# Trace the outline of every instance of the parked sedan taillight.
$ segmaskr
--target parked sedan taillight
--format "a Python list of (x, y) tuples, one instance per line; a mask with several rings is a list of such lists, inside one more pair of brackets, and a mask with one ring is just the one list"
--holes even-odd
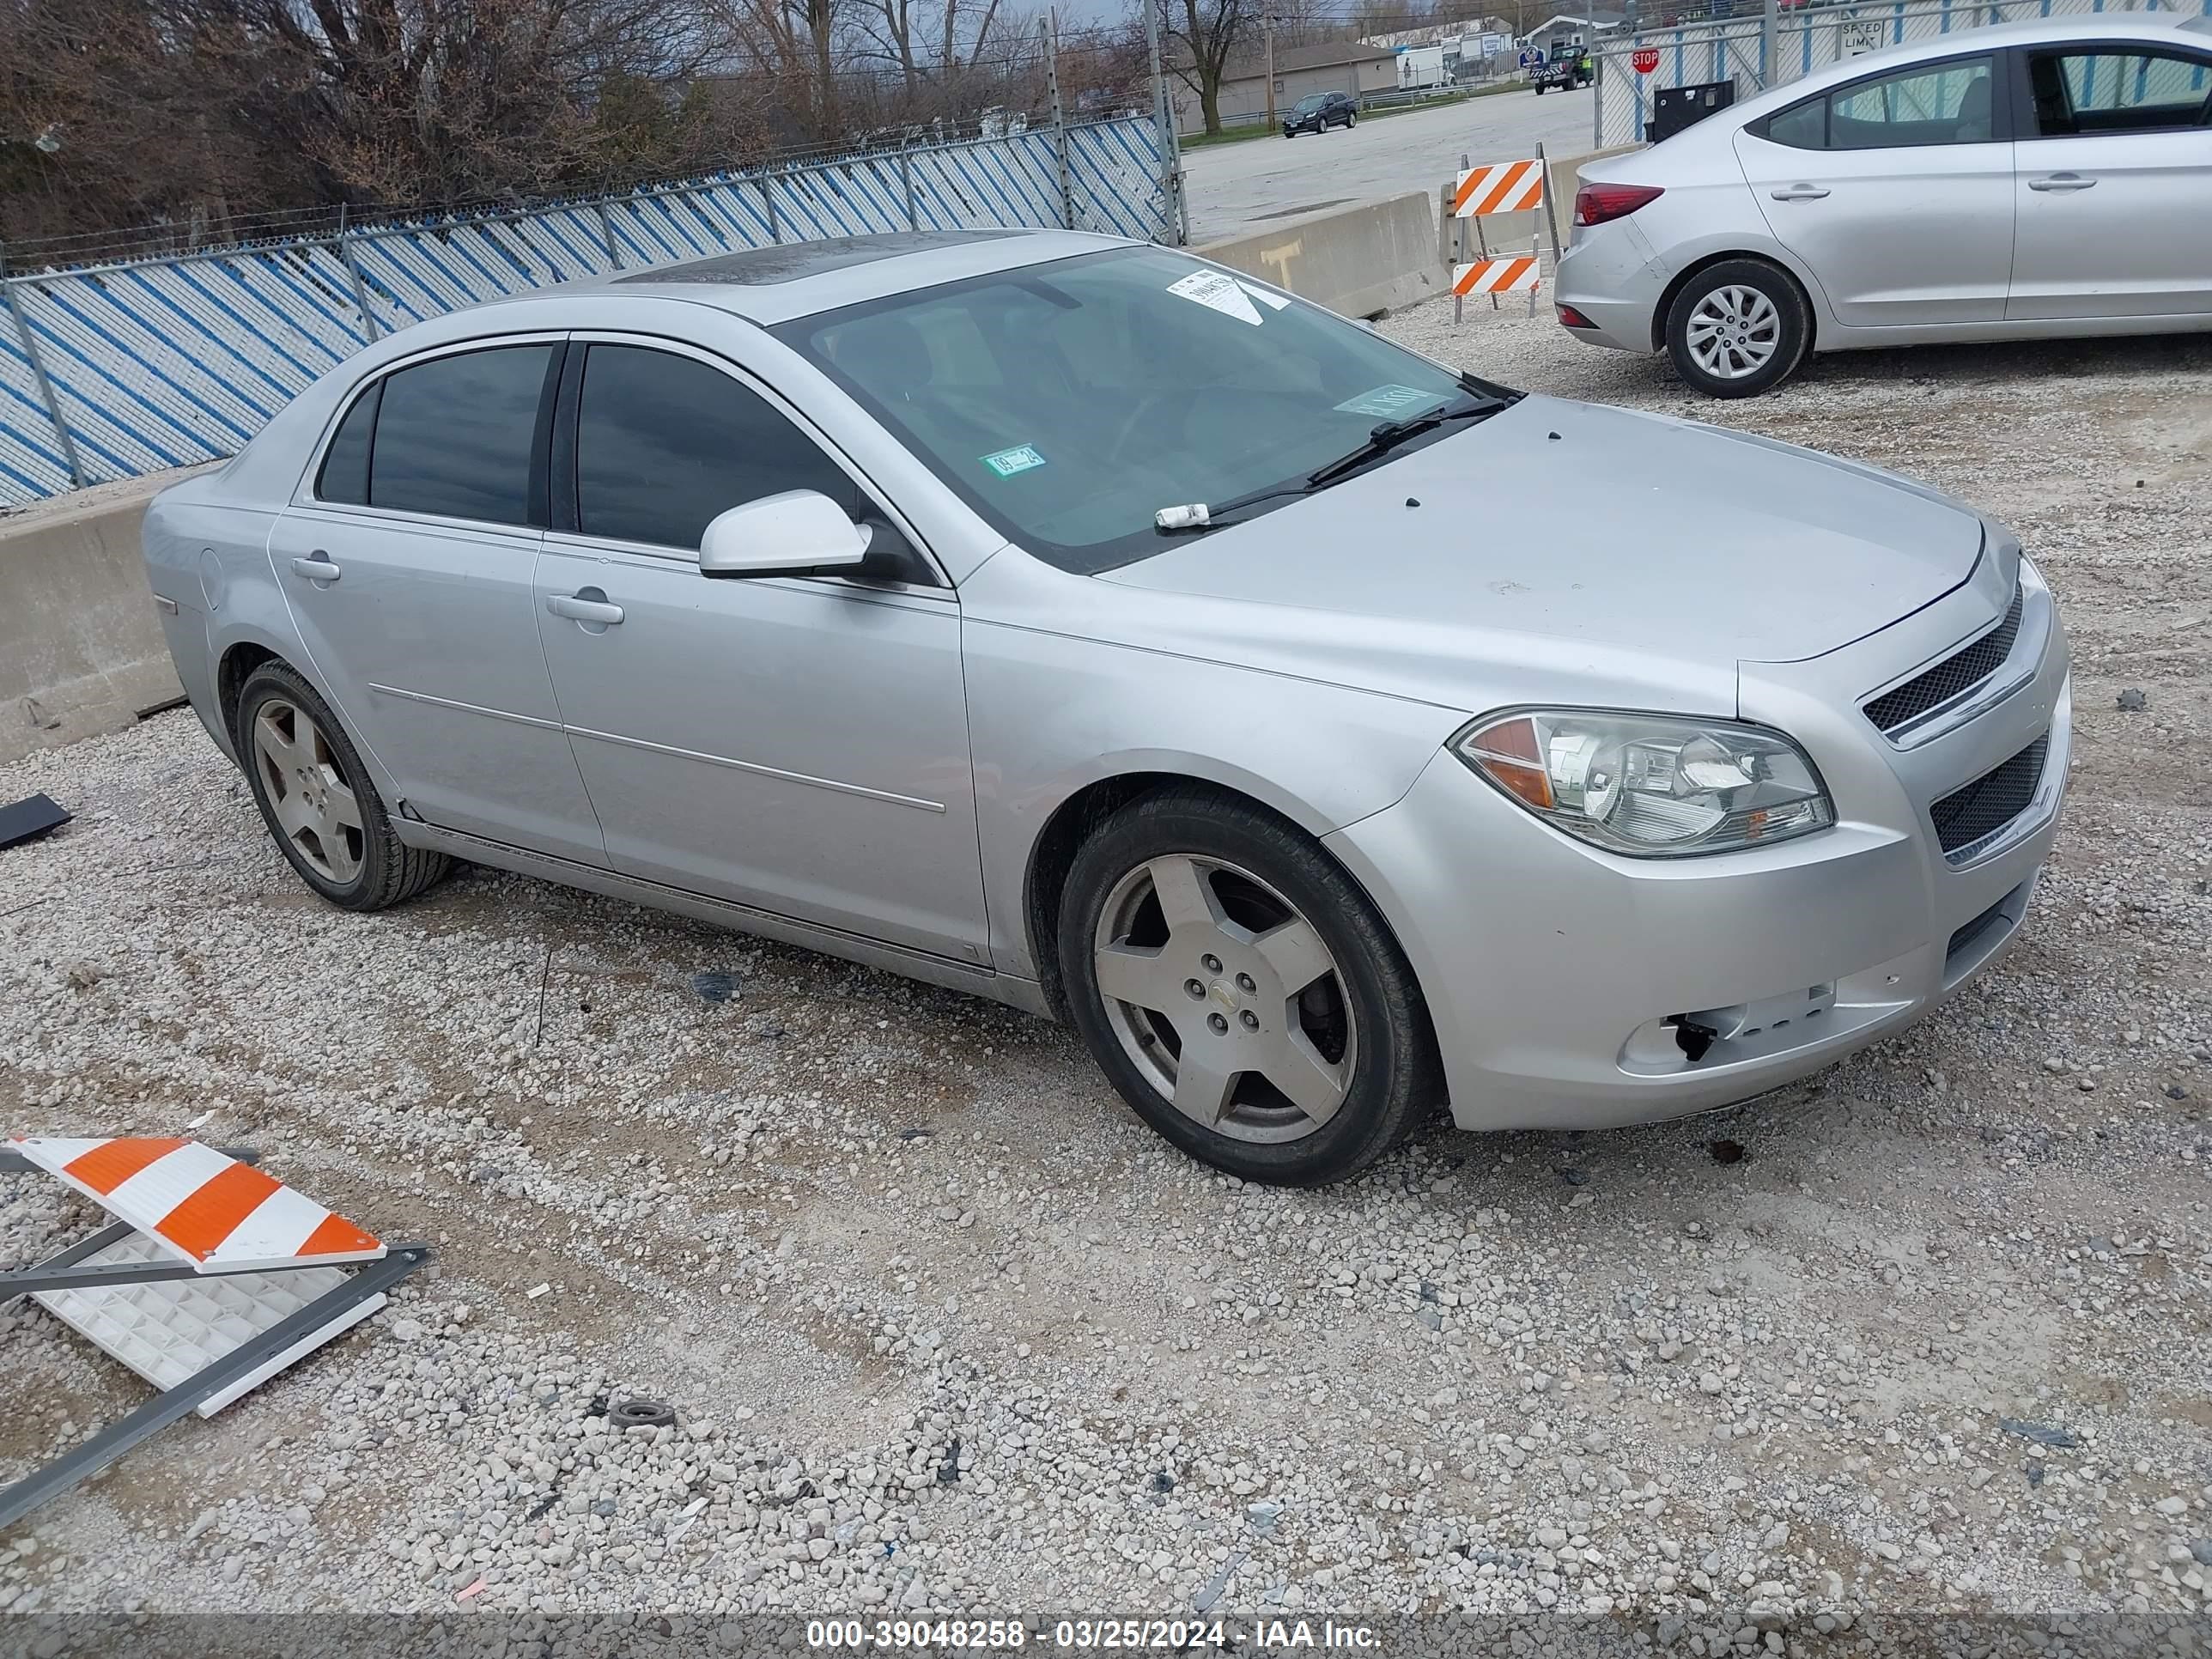
[(1574, 222), (1578, 226), (1595, 226), (1631, 215), (1663, 193), (1662, 187), (1585, 182), (1579, 188), (1575, 198)]

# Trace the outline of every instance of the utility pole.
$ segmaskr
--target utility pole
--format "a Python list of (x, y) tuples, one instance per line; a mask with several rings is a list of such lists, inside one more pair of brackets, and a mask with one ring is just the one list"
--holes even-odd
[(1278, 117), (1275, 93), (1274, 29), (1276, 19), (1272, 9), (1263, 14), (1263, 34), (1265, 45), (1265, 68), (1267, 120), (1271, 131), (1277, 124)]
[(1048, 9), (1045, 17), (1040, 20), (1040, 33), (1046, 56), (1049, 106), (1054, 135), (1061, 222), (1064, 228), (1076, 228), (1069, 153), (1069, 140), (1058, 70), (1059, 41), (1055, 9)]

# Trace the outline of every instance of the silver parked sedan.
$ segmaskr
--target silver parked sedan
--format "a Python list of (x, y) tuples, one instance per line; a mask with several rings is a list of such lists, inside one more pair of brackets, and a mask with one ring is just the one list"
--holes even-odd
[[(1512, 392), (1411, 354), (1330, 313), (1181, 253), (1074, 234), (981, 231), (822, 242), (736, 254), (441, 317), (369, 347), (306, 392), (226, 469), (165, 491), (146, 519), (145, 554), (183, 684), (299, 876), (334, 904), (367, 911), (410, 898), (461, 858), (636, 900), (1069, 1018), (1134, 1109), (1188, 1152), (1247, 1178), (1299, 1182), (1339, 1178), (1378, 1158), (1442, 1098), (1463, 1127), (1599, 1126), (1709, 1109), (1798, 1077), (1905, 1024), (1987, 963), (2019, 927), (2055, 831), (2069, 753), (2068, 654), (2049, 593), (2013, 538), (1962, 503), (1860, 465), (1680, 422)], [(1542, 504), (1571, 484), (1583, 505), (1568, 528)]]
[(1967, 31), (1850, 59), (1718, 113), (1650, 149), (1587, 166), (1555, 291), (1559, 319), (1582, 340), (1640, 353), (1665, 349), (1683, 380), (1715, 397), (1752, 396), (1791, 374), (1808, 352), (1928, 343), (2212, 330), (2212, 19), (2105, 13)]

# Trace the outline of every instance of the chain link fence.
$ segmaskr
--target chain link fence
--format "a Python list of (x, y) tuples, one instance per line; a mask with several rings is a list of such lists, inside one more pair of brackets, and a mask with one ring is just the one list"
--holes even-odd
[(1121, 115), (755, 169), (515, 210), (457, 214), (371, 224), (242, 223), (222, 247), (88, 263), (57, 248), (70, 267), (0, 276), (0, 507), (234, 453), (291, 398), (340, 360), (384, 335), (433, 315), (563, 282), (784, 242), (911, 229), (1054, 226), (1152, 240), (1173, 240), (1172, 168), (1153, 116)]
[[(1823, 4), (1781, 9), (1772, 22), (1771, 42), (1765, 21), (1759, 15), (1675, 21), (1606, 40), (1593, 49), (1598, 64), (1592, 148), (1605, 149), (1646, 141), (1653, 94), (1657, 89), (1729, 81), (1738, 101), (1862, 53), (2000, 23), (2078, 14), (2176, 9), (2149, 0), (1887, 0), (1882, 3)], [(1638, 75), (1632, 60), (1638, 49), (1657, 52), (1658, 67), (1650, 74)], [(2212, 0), (2188, 0), (2189, 9), (2212, 14)]]

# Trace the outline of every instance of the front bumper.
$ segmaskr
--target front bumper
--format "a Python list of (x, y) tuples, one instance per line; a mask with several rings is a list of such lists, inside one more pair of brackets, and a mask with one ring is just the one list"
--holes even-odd
[[(2034, 677), (1999, 706), (1908, 755), (1896, 752), (1858, 711), (1861, 696), (1986, 623), (1995, 574), (1983, 577), (1871, 640), (1806, 664), (1744, 665), (1742, 717), (1790, 732), (1812, 753), (1835, 796), (1840, 821), (1832, 830), (1757, 851), (1672, 860), (1624, 859), (1559, 835), (1490, 788), (1449, 752), (1439, 754), (1399, 804), (1331, 835), (1327, 842), (1385, 910), (1422, 983), (1441, 1049), (1455, 1121), (1463, 1128), (1589, 1128), (1657, 1120), (1723, 1106), (1799, 1079), (1911, 1022), (1990, 963), (2016, 934), (2057, 831), (2071, 736), (2066, 641), (2046, 603), (2033, 653)], [(1984, 854), (1954, 864), (1938, 846), (1929, 805), (2046, 733), (2045, 788)], [(1669, 1022), (1687, 1013), (1722, 1034), (1698, 1060), (1681, 1051)]]

